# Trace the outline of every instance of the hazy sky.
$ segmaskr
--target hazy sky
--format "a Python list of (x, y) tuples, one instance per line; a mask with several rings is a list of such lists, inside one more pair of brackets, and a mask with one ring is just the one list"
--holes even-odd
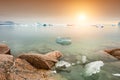
[(12, 20), (24, 22), (38, 21), (42, 22), (59, 23), (71, 23), (71, 22), (75, 23), (77, 19), (77, 17), (81, 14), (85, 14), (88, 19), (88, 22), (93, 21), (98, 22), (105, 21), (107, 22), (112, 21), (116, 21), (120, 20), (120, 0), (0, 0), (0, 20)]

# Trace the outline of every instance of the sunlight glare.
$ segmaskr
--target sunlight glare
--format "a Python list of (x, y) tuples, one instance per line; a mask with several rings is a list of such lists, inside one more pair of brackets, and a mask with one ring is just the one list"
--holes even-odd
[(81, 21), (87, 20), (86, 19), (86, 15), (84, 14), (80, 14), (82, 15), (79, 15), (78, 19)]

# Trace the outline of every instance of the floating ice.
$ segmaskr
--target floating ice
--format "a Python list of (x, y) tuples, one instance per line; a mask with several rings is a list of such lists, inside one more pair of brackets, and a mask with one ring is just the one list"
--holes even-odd
[(56, 67), (61, 67), (65, 66), (66, 67), (70, 67), (72, 65), (68, 62), (64, 61), (58, 61), (60, 62), (56, 63)]
[(82, 63), (86, 63), (87, 61), (87, 57), (86, 56), (82, 56), (82, 61), (81, 59)]
[(85, 76), (91, 76), (93, 74), (99, 73), (100, 72), (100, 68), (104, 65), (103, 61), (95, 61), (90, 63), (89, 63), (85, 65)]
[(77, 65), (75, 63), (71, 63), (72, 66)]
[(1, 42), (6, 43), (8, 41), (3, 41)]
[(56, 39), (56, 43), (63, 45), (70, 45), (72, 43), (71, 38), (67, 37), (57, 37)]
[(57, 73), (55, 69), (54, 71), (51, 71), (52, 74), (56, 74)]
[(120, 73), (115, 73), (117, 74), (113, 74), (111, 75), (116, 76), (120, 77)]

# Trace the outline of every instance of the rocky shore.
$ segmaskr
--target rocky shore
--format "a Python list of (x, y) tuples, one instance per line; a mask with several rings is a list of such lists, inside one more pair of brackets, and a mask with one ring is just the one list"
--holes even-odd
[(44, 55), (35, 53), (26, 53), (21, 55), (17, 57), (15, 57), (10, 53), (10, 49), (7, 45), (3, 44), (0, 44), (0, 80), (54, 80), (54, 79), (51, 75), (50, 71), (52, 68), (62, 55), (63, 54), (58, 51), (55, 51), (48, 53)]
[[(78, 67), (82, 66), (81, 69), (82, 70), (83, 68), (83, 72), (82, 75), (84, 75), (84, 78), (88, 77), (93, 75), (94, 76), (93, 74), (99, 73), (101, 71), (101, 67), (107, 63), (102, 63), (105, 61), (96, 61), (88, 62), (86, 56), (82, 56), (78, 58), (81, 59), (76, 62), (66, 62), (70, 60), (60, 60), (62, 56), (63, 56), (61, 52), (57, 51), (53, 51), (45, 54), (34, 53), (28, 52), (30, 53), (22, 53), (16, 57), (13, 56), (11, 52), (9, 47), (5, 44), (0, 44), (0, 80), (56, 80), (53, 74), (54, 73), (65, 72), (70, 73), (72, 72), (70, 68), (67, 67), (69, 67), (77, 65), (81, 65)], [(113, 58), (118, 59), (120, 60), (120, 49), (113, 49), (109, 50), (104, 50), (104, 53), (102, 54), (109, 53), (106, 56), (108, 55), (111, 56), (113, 56)], [(119, 76), (119, 74), (113, 74), (113, 75), (117, 76), (115, 75)], [(71, 59), (77, 59), (72, 56), (73, 58)], [(113, 59), (111, 57), (109, 58)]]

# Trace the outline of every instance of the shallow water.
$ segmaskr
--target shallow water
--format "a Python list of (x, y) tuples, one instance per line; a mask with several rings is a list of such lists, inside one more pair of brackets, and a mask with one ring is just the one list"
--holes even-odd
[[(65, 60), (71, 62), (69, 63), (73, 63), (77, 61), (80, 61), (81, 56), (85, 55), (87, 58), (88, 62), (99, 60), (102, 60), (105, 64), (102, 68), (100, 73), (94, 75), (89, 77), (84, 77), (83, 75), (84, 71), (84, 67), (83, 65), (79, 65), (73, 66), (69, 68), (71, 71), (70, 73), (62, 72), (56, 75), (57, 80), (119, 80), (120, 77), (116, 77), (111, 74), (114, 73), (120, 73), (120, 61), (117, 60), (113, 57), (104, 53), (103, 50), (105, 49), (120, 48), (120, 29), (119, 27), (115, 27), (105, 26), (104, 28), (88, 27), (75, 26), (73, 27), (54, 26), (48, 27), (23, 27), (15, 26), (13, 27), (0, 27), (0, 43), (5, 43), (9, 45), (12, 51), (12, 54), (16, 56), (25, 52), (32, 52), (45, 53), (53, 50), (57, 50), (61, 51), (64, 55), (65, 56), (64, 58)], [(55, 41), (57, 37), (70, 37), (72, 40), (72, 44), (70, 45), (64, 46), (56, 43)]]

